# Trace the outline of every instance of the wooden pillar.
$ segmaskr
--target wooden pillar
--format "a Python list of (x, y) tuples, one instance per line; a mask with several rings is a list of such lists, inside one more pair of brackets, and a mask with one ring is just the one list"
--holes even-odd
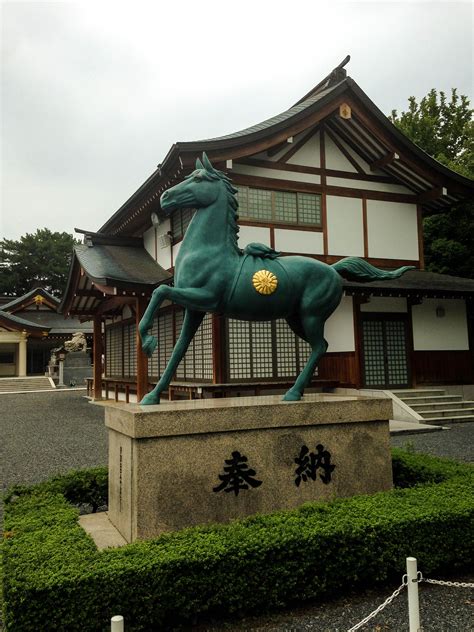
[(212, 314), (212, 347), (213, 369), (213, 383), (218, 384), (225, 383), (227, 379), (226, 356), (226, 348), (225, 327), (224, 316), (221, 314)]
[(98, 400), (102, 399), (102, 359), (103, 351), (102, 328), (102, 319), (101, 315), (94, 315), (93, 330), (94, 335), (93, 338), (93, 399)]
[(147, 300), (141, 297), (136, 299), (136, 342), (137, 364), (137, 402), (140, 402), (143, 397), (148, 393), (148, 359), (145, 353), (142, 351), (141, 340), (139, 333), (139, 324), (147, 306)]
[(27, 334), (24, 332), (22, 332), (21, 337), (19, 344), (18, 357), (18, 376), (22, 377), (27, 375)]

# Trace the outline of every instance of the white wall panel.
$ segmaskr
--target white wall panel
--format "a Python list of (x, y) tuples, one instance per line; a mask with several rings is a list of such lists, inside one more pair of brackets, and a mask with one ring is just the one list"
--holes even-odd
[(326, 168), (351, 172), (354, 173), (358, 173), (351, 163), (342, 153), (327, 134), (325, 136), (325, 148)]
[(319, 132), (311, 138), (287, 161), (288, 164), (315, 167), (320, 167), (320, 147)]
[(323, 254), (324, 250), (323, 243), (323, 232), (302, 231), (287, 229), (274, 229), (275, 241), (275, 250), (280, 251), (293, 253), (310, 254)]
[[(465, 301), (460, 299), (424, 299), (423, 303), (412, 307), (414, 350), (469, 350), (468, 332)], [(436, 310), (439, 306), (445, 310), (445, 317), (437, 317)]]
[(332, 196), (327, 196), (327, 220), (328, 242), (328, 253), (333, 255), (352, 256), (364, 256), (363, 213), (361, 199)]
[(143, 241), (145, 250), (155, 259), (155, 229), (156, 228), (152, 227), (146, 231), (143, 235)]
[(255, 242), (262, 243), (270, 247), (270, 229), (265, 227), (244, 226), (240, 226), (240, 231), (238, 234), (238, 244), (240, 248), (243, 248), (250, 243)]
[(331, 186), (336, 186), (349, 188), (383, 192), (390, 193), (396, 193), (409, 194), (413, 195), (413, 191), (402, 185), (383, 183), (361, 180), (350, 179), (328, 176), (327, 180), (327, 184)]
[(348, 297), (344, 296), (339, 306), (326, 322), (325, 327), (325, 337), (329, 345), (328, 352), (348, 352), (355, 351), (354, 329), (353, 318), (353, 306), (352, 297)]
[(407, 313), (407, 303), (406, 298), (400, 297), (370, 297), (370, 302), (361, 304), (361, 312), (368, 312), (403, 313)]
[(234, 163), (233, 172), (240, 174), (276, 179), (289, 180), (297, 182), (303, 182), (315, 184), (320, 184), (320, 175), (302, 173), (257, 167), (249, 165), (243, 165)]
[(381, 258), (419, 260), (418, 241), (417, 212), (417, 205), (394, 202), (367, 200), (368, 248), (368, 257)]

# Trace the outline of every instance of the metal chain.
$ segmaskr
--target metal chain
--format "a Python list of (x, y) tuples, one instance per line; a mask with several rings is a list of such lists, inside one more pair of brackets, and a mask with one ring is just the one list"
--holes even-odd
[(420, 581), (427, 583), (438, 585), (453, 587), (468, 588), (474, 589), (474, 583), (461, 582), (457, 582), (438, 580), (423, 578)]
[(405, 574), (403, 577), (403, 583), (380, 605), (372, 612), (361, 621), (357, 624), (349, 629), (348, 632), (354, 632), (363, 626), (380, 612), (394, 600), (402, 591), (407, 585), (407, 577)]

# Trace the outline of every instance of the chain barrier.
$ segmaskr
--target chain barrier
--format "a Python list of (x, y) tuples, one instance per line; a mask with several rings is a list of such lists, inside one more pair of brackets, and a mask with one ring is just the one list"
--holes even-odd
[[(408, 584), (407, 575), (403, 575), (402, 579), (403, 583), (380, 605), (373, 611), (357, 624), (349, 629), (348, 632), (355, 632), (367, 623), (379, 613), (397, 597)], [(451, 587), (468, 588), (474, 589), (474, 583), (462, 582), (456, 582), (444, 580), (439, 580), (424, 578), (421, 571), (417, 571), (417, 579), (411, 580), (420, 583), (427, 583), (431, 584)]]
[(360, 628), (373, 618), (394, 600), (402, 591), (407, 585), (407, 575), (404, 575), (402, 579), (403, 583), (380, 605), (372, 612), (368, 615), (361, 621), (357, 624), (348, 630), (348, 632), (354, 632)]

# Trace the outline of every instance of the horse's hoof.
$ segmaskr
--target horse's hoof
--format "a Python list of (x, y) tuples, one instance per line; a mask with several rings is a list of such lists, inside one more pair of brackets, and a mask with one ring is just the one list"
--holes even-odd
[(159, 394), (155, 394), (151, 392), (144, 396), (144, 398), (140, 401), (140, 405), (155, 405), (160, 404), (160, 396)]
[(284, 400), (282, 401), (298, 401), (302, 398), (302, 394), (295, 390), (291, 389), (286, 392), (286, 393), (282, 399)]

